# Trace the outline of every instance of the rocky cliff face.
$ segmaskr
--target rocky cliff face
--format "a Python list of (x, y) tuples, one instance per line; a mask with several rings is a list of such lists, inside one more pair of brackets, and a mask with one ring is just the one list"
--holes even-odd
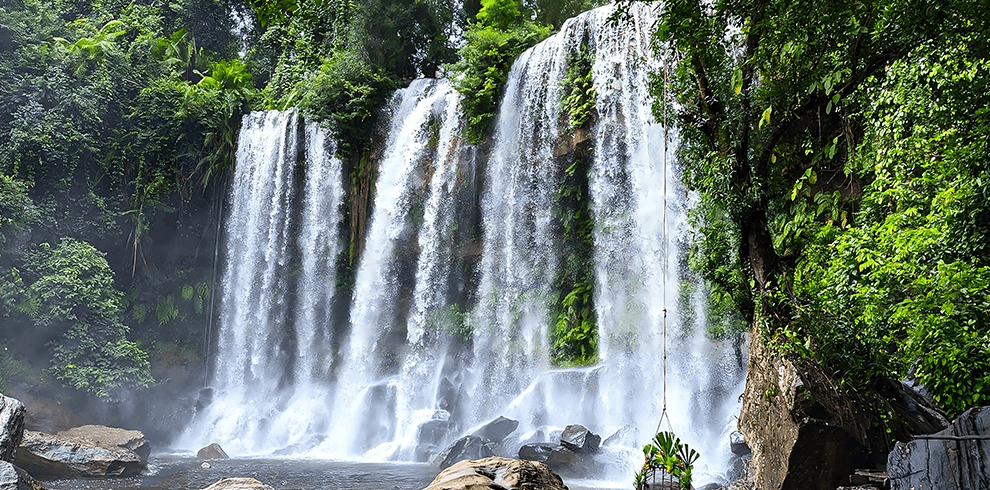
[(0, 461), (12, 462), (14, 457), (15, 452), (20, 443), (23, 436), (25, 407), (21, 402), (15, 399), (4, 396), (0, 393)]
[(887, 467), (892, 490), (924, 489), (957, 490), (990, 488), (990, 406), (968, 410), (951, 423), (950, 427), (926, 438), (920, 438), (907, 443), (899, 442), (889, 455)]
[(767, 348), (757, 330), (751, 334), (749, 371), (738, 425), (753, 453), (751, 468), (758, 488), (767, 490), (804, 489), (832, 490), (845, 483), (844, 479), (857, 468), (869, 468), (886, 455), (887, 447), (878, 447), (878, 442), (887, 440), (867, 411), (859, 409), (861, 401), (842, 392), (815, 361), (794, 356), (780, 357)]

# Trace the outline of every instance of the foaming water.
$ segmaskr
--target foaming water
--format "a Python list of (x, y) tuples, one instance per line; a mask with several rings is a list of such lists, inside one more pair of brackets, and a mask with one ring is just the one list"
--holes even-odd
[[(647, 74), (659, 66), (649, 43), (655, 15), (649, 6), (636, 4), (629, 22), (610, 23), (611, 7), (600, 8), (566, 21), (560, 32), (519, 56), (511, 69), (491, 140), (480, 149), (461, 140), (464, 122), (458, 95), (448, 81), (420, 79), (395, 94), (387, 107), (372, 210), (352, 289), (336, 291), (334, 260), (342, 252), (344, 240), (337, 232), (344, 200), (342, 164), (333, 156), (333, 144), (322, 131), (290, 113), (257, 113), (246, 116), (240, 138), (227, 237), (227, 255), (215, 376), (216, 400), (197, 415), (179, 445), (190, 450), (217, 441), (233, 455), (287, 454), (365, 461), (426, 461), (459, 437), (502, 415), (519, 421), (519, 427), (497, 449), (511, 457), (523, 443), (554, 442), (565, 425), (582, 424), (603, 437), (618, 433), (596, 457), (597, 485), (626, 487), (663, 412), (677, 435), (703, 455), (695, 469), (696, 483), (722, 482), (730, 461), (728, 435), (734, 425), (745, 375), (740, 344), (707, 339), (701, 293), (684, 270), (688, 199), (679, 184), (675, 154), (677, 134), (652, 118)], [(560, 285), (554, 283), (563, 265), (556, 195), (570, 157), (562, 149), (573, 134), (561, 114), (561, 81), (567, 72), (567, 56), (585, 45), (594, 53), (592, 76), (597, 95), (588, 180), (594, 229), (594, 305), (599, 328), (598, 365), (560, 370), (552, 366), (549, 328)], [(344, 297), (350, 311), (331, 308)]]
[[(251, 113), (244, 118), (236, 155), (237, 167), (231, 193), (232, 204), (226, 230), (226, 262), (219, 316), (218, 348), (214, 370), (215, 401), (198, 414), (177, 445), (193, 446), (204, 440), (222, 440), (233, 454), (258, 454), (304, 442), (314, 434), (325, 433), (330, 414), (332, 396), (326, 381), (330, 367), (326, 353), (331, 350), (328, 303), (334, 293), (334, 259), (341, 246), (336, 231), (343, 199), (341, 162), (333, 156), (335, 145), (315, 124), (305, 123), (294, 113), (272, 111)], [(304, 167), (308, 170), (303, 176), (297, 170)]]

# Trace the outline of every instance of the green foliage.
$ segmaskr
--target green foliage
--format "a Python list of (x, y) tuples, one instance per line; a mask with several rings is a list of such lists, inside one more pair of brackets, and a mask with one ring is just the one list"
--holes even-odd
[(594, 53), (589, 50), (586, 43), (582, 43), (578, 51), (569, 52), (566, 57), (568, 69), (564, 78), (561, 82), (562, 90), (562, 101), (564, 113), (568, 113), (570, 124), (573, 128), (580, 128), (588, 126), (592, 120), (595, 113), (597, 90), (593, 85), (592, 74), (592, 69), (594, 62)]
[(9, 176), (0, 173), (0, 245), (8, 240), (5, 232), (22, 230), (34, 223), (39, 217), (39, 212), (33, 201), (27, 193), (27, 186), (22, 182)]
[(482, 20), (480, 11), (478, 22), (470, 24), (465, 36), (467, 43), (457, 52), (462, 59), (449, 67), (456, 88), (463, 96), (462, 105), (467, 119), (466, 134), (471, 143), (479, 143), (490, 130), (494, 120), (502, 87), (506, 80), (513, 61), (520, 53), (544, 39), (550, 34), (550, 28), (521, 18), (505, 23), (504, 14), (513, 10), (508, 4), (514, 4), (514, 0), (493, 0), (491, 3), (493, 10)]
[(535, 16), (535, 21), (544, 24), (549, 25), (555, 30), (559, 30), (564, 22), (569, 18), (576, 16), (578, 14), (606, 4), (607, 2), (600, 0), (535, 0), (534, 4)]
[(665, 475), (676, 478), (680, 488), (685, 489), (691, 488), (693, 465), (701, 455), (682, 442), (671, 432), (660, 432), (654, 438), (651, 444), (647, 444), (643, 449), (645, 461), (642, 471), (635, 476), (635, 490), (644, 490), (651, 488), (656, 479), (657, 472), (661, 474), (661, 481)]
[(555, 364), (565, 366), (593, 364), (597, 362), (598, 332), (597, 317), (593, 303), (595, 280), (594, 245), (594, 220), (591, 213), (591, 202), (589, 190), (589, 175), (592, 158), (582, 155), (574, 158), (573, 162), (563, 171), (563, 178), (555, 196), (556, 205), (553, 215), (560, 228), (562, 238), (559, 248), (562, 252), (563, 259), (556, 277), (559, 296), (555, 306), (556, 311), (551, 328), (551, 339), (553, 343), (552, 358)]
[(136, 344), (125, 339), (128, 328), (120, 320), (122, 294), (113, 287), (113, 276), (103, 254), (84, 242), (66, 238), (53, 248), (45, 242), (25, 256), (23, 273), (13, 269), (13, 280), (19, 291), (16, 309), (30, 318), (37, 328), (48, 332), (54, 339), (52, 364), (49, 370), (55, 377), (78, 389), (86, 390), (103, 397), (110, 396), (111, 391), (125, 383), (134, 383), (145, 386), (151, 383), (147, 354)]
[(593, 284), (588, 284), (586, 276), (562, 297), (554, 328), (554, 355), (556, 362), (565, 365), (589, 365), (597, 362), (597, 328), (596, 317), (592, 308)]
[(155, 310), (156, 319), (158, 319), (159, 325), (163, 325), (168, 322), (177, 318), (179, 314), (174, 302), (174, 297), (171, 295), (167, 295), (166, 297), (158, 299)]
[(157, 341), (151, 344), (149, 351), (150, 356), (154, 361), (156, 366), (168, 367), (169, 366), (181, 366), (199, 363), (201, 360), (196, 346), (186, 345), (177, 342)]
[(455, 338), (462, 341), (468, 341), (472, 338), (474, 327), (470, 318), (470, 312), (461, 308), (455, 304), (450, 304), (431, 313), (426, 320), (426, 325), (429, 330), (442, 332)]
[(391, 79), (351, 52), (339, 52), (321, 66), (314, 78), (303, 85), (304, 94), (299, 105), (308, 116), (327, 125), (338, 140), (338, 151), (342, 156), (349, 157), (360, 155), (369, 143), (373, 127), (370, 123), (375, 109), (384, 101), (390, 90), (395, 88)]
[(476, 17), (480, 25), (491, 27), (501, 31), (506, 31), (522, 19), (521, 10), (521, 5), (519, 0), (482, 0), (480, 9)]
[(24, 380), (30, 383), (35, 384), (45, 382), (43, 373), (33, 368), (30, 363), (11, 354), (6, 345), (0, 342), (0, 393), (6, 392), (8, 383), (18, 379)]
[(727, 310), (747, 324), (759, 316), (764, 337), (789, 352), (814, 358), (836, 374), (846, 389), (869, 390), (879, 377), (899, 377), (916, 364), (916, 375), (937, 388), (933, 392), (950, 415), (986, 399), (988, 384), (983, 371), (987, 354), (985, 285), (988, 228), (986, 160), (987, 131), (987, 37), (990, 27), (976, 0), (954, 0), (934, 6), (901, 1), (875, 0), (850, 4), (778, 1), (743, 3), (678, 0), (662, 3), (655, 42), (663, 64), (651, 83), (657, 120), (676, 120), (679, 125), (684, 184), (701, 198), (690, 216), (696, 231), (690, 262), (712, 292), (709, 308)]
[(820, 226), (795, 272), (795, 293), (801, 302), (797, 327), (821, 344), (817, 355), (840, 372), (851, 387), (866, 386), (879, 377), (904, 375), (911, 369), (918, 380), (926, 384), (941, 407), (951, 416), (990, 401), (990, 336), (987, 321), (990, 308), (990, 264), (985, 237), (990, 229), (990, 178), (985, 156), (990, 135), (990, 112), (980, 108), (990, 103), (987, 76), (990, 66), (982, 41), (964, 39), (957, 44), (933, 43), (920, 46), (908, 58), (889, 67), (889, 77), (865, 94), (873, 104), (866, 112), (866, 134), (855, 162), (872, 181), (864, 194), (854, 225), (846, 228), (833, 223)]

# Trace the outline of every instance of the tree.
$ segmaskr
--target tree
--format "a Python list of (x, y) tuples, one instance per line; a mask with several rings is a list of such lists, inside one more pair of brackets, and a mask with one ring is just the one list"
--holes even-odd
[(753, 0), (741, 2), (666, 1), (660, 8), (657, 44), (665, 64), (653, 81), (656, 119), (676, 118), (681, 137), (685, 184), (702, 198), (692, 215), (698, 230), (691, 260), (714, 292), (714, 302), (730, 305), (784, 351), (815, 357), (845, 388), (870, 392), (878, 379), (915, 373), (951, 415), (990, 398), (990, 380), (983, 374), (990, 363), (986, 246), (988, 223), (985, 152), (988, 135), (984, 106), (988, 21), (976, 1), (929, 2), (886, 0), (859, 2)]
[(789, 319), (786, 302), (767, 300), (790, 293), (785, 277), (800, 249), (800, 233), (777, 231), (790, 238), (776, 240), (772, 225), (779, 216), (794, 215), (801, 204), (811, 221), (828, 219), (827, 212), (842, 206), (843, 200), (808, 207), (807, 200), (838, 191), (841, 199), (856, 197), (861, 182), (845, 168), (861, 130), (857, 124), (854, 94), (884, 73), (884, 69), (926, 41), (975, 29), (974, 22), (986, 22), (976, 2), (965, 0), (938, 3), (880, 0), (862, 2), (759, 0), (708, 3), (700, 0), (676, 0), (662, 3), (656, 41), (669, 68), (654, 80), (653, 90), (660, 100), (655, 112), (661, 120), (677, 101), (676, 119), (681, 133), (685, 184), (702, 195), (694, 218), (701, 227), (694, 262), (719, 295), (731, 297), (735, 307), (750, 319), (760, 307), (761, 318), (778, 327)]
[(128, 327), (122, 323), (121, 293), (113, 288), (113, 275), (103, 254), (87, 243), (66, 237), (54, 248), (45, 242), (25, 255), (23, 272), (15, 268), (5, 274), (6, 286), (0, 290), (15, 293), (5, 301), (6, 306), (15, 305), (16, 310), (30, 318), (38, 332), (29, 340), (36, 345), (51, 345), (52, 353), (50, 371), (55, 377), (76, 388), (88, 391), (102, 397), (109, 397), (115, 389), (131, 383), (147, 387), (152, 381), (148, 356), (140, 346), (126, 339)]

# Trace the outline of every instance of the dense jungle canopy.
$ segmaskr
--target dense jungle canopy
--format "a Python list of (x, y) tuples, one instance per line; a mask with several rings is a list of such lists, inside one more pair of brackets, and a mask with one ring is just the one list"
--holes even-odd
[[(579, 12), (598, 5), (597, 0), (467, 0), (176, 0), (5, 0), (0, 7), (0, 339), (0, 389), (15, 379), (62, 383), (107, 398), (121, 387), (153, 383), (151, 363), (191, 362), (209, 355), (208, 330), (214, 291), (217, 228), (240, 119), (249, 110), (296, 108), (334, 131), (353, 180), (352, 201), (375, 184), (368, 149), (376, 112), (392, 90), (419, 76), (451, 76), (463, 96), (469, 141), (484, 144), (513, 58)], [(664, 63), (654, 67), (655, 120), (677, 125), (684, 185), (697, 195), (691, 266), (705, 282), (713, 336), (746, 330), (751, 323), (776, 352), (817, 360), (851, 392), (870, 393), (883, 378), (917, 377), (949, 415), (990, 401), (990, 164), (990, 18), (979, 1), (864, 0), (859, 2), (762, 0), (722, 1), (673, 0), (662, 4), (654, 41)], [(595, 121), (583, 113), (578, 125)]]

